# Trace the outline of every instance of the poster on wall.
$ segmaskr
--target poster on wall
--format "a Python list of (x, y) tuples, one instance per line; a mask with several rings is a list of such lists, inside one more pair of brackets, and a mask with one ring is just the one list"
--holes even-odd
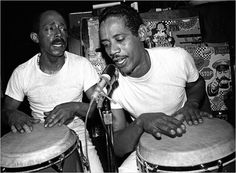
[(185, 48), (193, 57), (196, 65), (201, 75), (205, 79), (206, 85), (206, 91), (210, 101), (211, 106), (211, 110), (212, 110), (216, 117), (223, 119), (229, 119), (227, 114), (228, 108), (226, 102), (227, 94), (232, 91), (232, 84), (231, 73), (230, 58), (229, 47), (227, 43), (208, 43), (195, 46), (186, 45)]
[(232, 87), (231, 70), (230, 59), (229, 46), (226, 44), (206, 44), (208, 45), (203, 52), (208, 54), (205, 61), (207, 61), (208, 66), (205, 66), (200, 69), (200, 74), (205, 78), (206, 84), (206, 90), (210, 100), (212, 110), (218, 112), (218, 117), (224, 119), (228, 119), (227, 114), (221, 112), (227, 112), (228, 108), (226, 103), (225, 101), (229, 92), (232, 92)]
[[(169, 11), (167, 12), (158, 13), (154, 14), (152, 13), (144, 15), (143, 20), (147, 28), (147, 38), (145, 41), (145, 45), (147, 48), (158, 47), (182, 47), (191, 54), (194, 59), (197, 68), (200, 74), (204, 77), (206, 84), (206, 91), (210, 101), (212, 113), (219, 118), (224, 119), (228, 119), (227, 114), (228, 107), (225, 101), (228, 93), (232, 91), (232, 82), (231, 77), (229, 45), (225, 43), (203, 43), (202, 38), (200, 26), (199, 17), (195, 15), (193, 16), (177, 17), (179, 16), (174, 14), (179, 11)], [(179, 14), (185, 14), (180, 12)]]
[(203, 41), (201, 36), (199, 20), (198, 16), (192, 16), (194, 17), (189, 17), (174, 19), (164, 20), (148, 18), (143, 18), (145, 26), (146, 24), (147, 30), (147, 37), (145, 41), (145, 45), (147, 48), (158, 47), (174, 47), (172, 46), (184, 47), (185, 45), (194, 44), (199, 44)]

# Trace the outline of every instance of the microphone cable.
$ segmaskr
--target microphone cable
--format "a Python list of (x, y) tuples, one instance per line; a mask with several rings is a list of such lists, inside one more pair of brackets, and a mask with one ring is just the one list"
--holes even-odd
[(85, 152), (88, 164), (88, 170), (89, 168), (88, 172), (90, 172), (90, 163), (88, 155), (88, 151), (87, 136), (87, 123), (89, 114), (93, 103), (95, 99), (93, 97), (89, 104), (89, 107), (86, 114), (85, 119), (84, 127), (85, 141), (85, 146), (86, 154)]

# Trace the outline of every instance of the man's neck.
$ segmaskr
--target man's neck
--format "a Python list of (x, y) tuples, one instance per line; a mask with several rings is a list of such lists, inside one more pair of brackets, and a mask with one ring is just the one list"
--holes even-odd
[(45, 73), (50, 74), (54, 74), (58, 72), (63, 66), (65, 62), (65, 57), (64, 55), (62, 56), (55, 57), (51, 56), (47, 56), (39, 55), (38, 58), (38, 64), (40, 69)]

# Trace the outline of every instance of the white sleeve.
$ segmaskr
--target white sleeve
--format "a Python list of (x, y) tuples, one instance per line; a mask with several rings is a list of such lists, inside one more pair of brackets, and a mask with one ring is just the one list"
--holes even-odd
[(111, 109), (122, 109), (122, 107), (118, 102), (119, 96), (118, 98), (118, 94), (115, 89), (112, 93), (112, 100), (114, 100), (110, 102)]
[(188, 84), (190, 82), (195, 82), (199, 77), (199, 73), (198, 69), (197, 69), (193, 58), (190, 53), (188, 53), (185, 49), (181, 49), (184, 51), (181, 51), (182, 57), (183, 55), (184, 65), (184, 69), (187, 76), (187, 80)]
[(22, 79), (18, 69), (16, 68), (13, 72), (8, 82), (7, 87), (5, 93), (5, 94), (14, 99), (19, 101), (23, 101), (25, 95), (24, 92), (22, 85), (23, 87), (23, 79)]
[(86, 91), (91, 87), (97, 83), (99, 82), (99, 76), (96, 70), (90, 62), (86, 59), (86, 63), (83, 65), (85, 65), (84, 68), (84, 91)]

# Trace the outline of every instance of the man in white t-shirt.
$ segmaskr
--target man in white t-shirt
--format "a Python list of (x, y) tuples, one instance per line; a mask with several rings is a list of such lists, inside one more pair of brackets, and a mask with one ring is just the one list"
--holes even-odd
[[(90, 104), (82, 102), (83, 92), (85, 92), (87, 97), (90, 99), (96, 85), (99, 80), (99, 77), (95, 69), (92, 65), (86, 58), (70, 53), (66, 51), (68, 34), (65, 20), (57, 11), (49, 10), (40, 14), (33, 27), (33, 31), (30, 35), (31, 39), (36, 43), (39, 44), (40, 52), (24, 63), (20, 65), (15, 69), (10, 78), (6, 89), (3, 110), (3, 117), (10, 127), (13, 132), (30, 133), (33, 129), (33, 124), (41, 122), (45, 127), (49, 128), (55, 125), (60, 125), (65, 124), (71, 129), (75, 131), (82, 143), (82, 147), (85, 155), (85, 145), (88, 144), (88, 154), (91, 172), (104, 172), (96, 151), (89, 137), (86, 144), (85, 139), (85, 131), (84, 123), (81, 117), (85, 117)], [(18, 109), (25, 97), (27, 97), (32, 112), (30, 116)]]
[[(99, 23), (100, 41), (106, 53), (113, 61), (120, 71), (117, 88), (113, 90), (112, 98), (115, 102), (111, 102), (111, 110), (113, 114), (114, 146), (114, 150), (117, 155), (121, 157), (132, 152), (119, 168), (119, 172), (138, 172), (137, 167), (135, 149), (143, 132), (149, 133), (158, 138), (163, 134), (172, 137), (181, 137), (185, 132), (184, 120), (190, 125), (202, 123), (202, 116), (211, 116), (210, 114), (199, 109), (205, 95), (205, 81), (199, 74), (193, 59), (189, 53), (182, 48), (172, 47), (161, 47), (150, 49), (145, 49), (143, 42), (147, 34), (145, 26), (136, 10), (128, 6), (122, 4), (105, 9), (100, 16)], [(129, 112), (133, 120), (131, 123), (127, 122), (124, 109)]]

